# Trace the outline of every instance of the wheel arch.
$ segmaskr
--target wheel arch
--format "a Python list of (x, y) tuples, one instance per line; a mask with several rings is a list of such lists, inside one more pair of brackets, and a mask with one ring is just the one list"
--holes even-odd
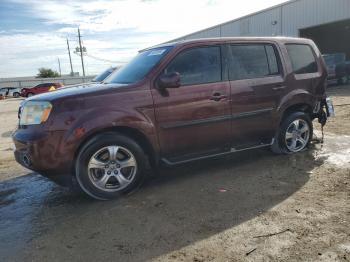
[(145, 134), (138, 129), (126, 126), (115, 126), (113, 127), (103, 128), (89, 134), (82, 139), (76, 149), (74, 155), (74, 159), (72, 167), (73, 175), (75, 172), (75, 163), (79, 153), (82, 147), (89, 141), (93, 138), (99, 135), (110, 133), (115, 133), (119, 134), (124, 135), (136, 141), (141, 147), (145, 152), (148, 157), (150, 167), (153, 167), (157, 165), (159, 159), (158, 154)]
[(312, 106), (309, 103), (303, 102), (300, 103), (292, 104), (285, 108), (281, 116), (280, 122), (284, 119), (289, 115), (294, 112), (302, 112), (306, 113), (310, 116), (310, 120), (312, 118), (313, 110)]
[(307, 91), (302, 89), (295, 89), (284, 97), (281, 101), (277, 108), (277, 109), (279, 116), (279, 124), (281, 123), (286, 116), (293, 112), (295, 112), (299, 111), (307, 113), (310, 117), (312, 119), (313, 110), (315, 105), (315, 100), (313, 95)]

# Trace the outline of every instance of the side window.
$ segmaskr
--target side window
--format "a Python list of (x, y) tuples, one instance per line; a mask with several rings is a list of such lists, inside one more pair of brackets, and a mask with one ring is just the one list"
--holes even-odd
[(266, 45), (265, 47), (266, 53), (268, 60), (270, 75), (276, 75), (280, 73), (276, 54), (274, 47), (271, 45)]
[(231, 45), (231, 52), (232, 56), (230, 60), (230, 64), (229, 75), (230, 80), (237, 80), (259, 78), (279, 74), (279, 69), (276, 54), (272, 45), (256, 44), (257, 45), (249, 44), (245, 44), (243, 45)]
[(170, 63), (165, 70), (166, 73), (177, 72), (181, 75), (181, 85), (191, 85), (209, 83), (217, 82), (221, 81), (221, 55), (219, 46), (212, 46), (210, 47), (202, 47), (190, 49), (183, 52), (176, 56)]
[(291, 60), (293, 70), (295, 74), (301, 74), (314, 73), (318, 72), (317, 63), (314, 55), (310, 46), (309, 45), (301, 44), (287, 44), (286, 46), (289, 56)]
[(46, 89), (47, 88), (52, 88), (50, 87), (54, 86), (56, 85), (54, 83), (47, 83), (42, 87)]

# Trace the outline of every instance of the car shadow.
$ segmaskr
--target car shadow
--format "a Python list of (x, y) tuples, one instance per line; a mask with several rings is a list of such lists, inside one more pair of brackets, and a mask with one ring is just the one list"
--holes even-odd
[(136, 193), (111, 201), (96, 201), (58, 186), (36, 174), (31, 174), (0, 183), (0, 260), (87, 260), (96, 260), (145, 261), (171, 252), (234, 227), (267, 211), (288, 198), (302, 187), (309, 179), (310, 171), (323, 164), (323, 159), (315, 159), (315, 149), (313, 145), (310, 150), (294, 155), (274, 155), (265, 150), (248, 151), (219, 159), (196, 162), (183, 166), (169, 169), (165, 168), (161, 170), (159, 175), (147, 181)]

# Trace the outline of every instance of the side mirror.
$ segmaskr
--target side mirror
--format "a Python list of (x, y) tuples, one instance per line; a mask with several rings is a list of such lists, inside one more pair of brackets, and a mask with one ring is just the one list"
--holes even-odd
[(174, 72), (172, 73), (164, 74), (159, 77), (158, 83), (158, 87), (162, 89), (171, 88), (176, 88), (180, 87), (180, 75), (178, 72)]

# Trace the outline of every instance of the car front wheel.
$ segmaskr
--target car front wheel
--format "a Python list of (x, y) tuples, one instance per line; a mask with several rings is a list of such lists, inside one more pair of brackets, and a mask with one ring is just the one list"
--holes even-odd
[(112, 133), (107, 133), (99, 135), (92, 139), (81, 149), (76, 161), (76, 177), (79, 185), (83, 191), (92, 197), (101, 200), (113, 199), (123, 193), (129, 192), (137, 187), (143, 180), (147, 158), (142, 149), (137, 143), (128, 137), (123, 135)]

